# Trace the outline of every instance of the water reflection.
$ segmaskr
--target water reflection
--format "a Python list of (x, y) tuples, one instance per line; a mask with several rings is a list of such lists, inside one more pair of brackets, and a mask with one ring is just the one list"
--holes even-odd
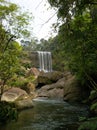
[(65, 102), (57, 101), (51, 100), (53, 101), (47, 100), (43, 100), (37, 101), (39, 100), (33, 102), (35, 103), (34, 108), (27, 110), (22, 111), (19, 115), (19, 118), (17, 122), (12, 122), (6, 125), (7, 126), (2, 126), (1, 125), (0, 130), (77, 130), (73, 128), (75, 128), (78, 126), (74, 124), (77, 122), (79, 117), (86, 116), (88, 115), (88, 113), (86, 109), (87, 108), (82, 106), (76, 105), (71, 105)]

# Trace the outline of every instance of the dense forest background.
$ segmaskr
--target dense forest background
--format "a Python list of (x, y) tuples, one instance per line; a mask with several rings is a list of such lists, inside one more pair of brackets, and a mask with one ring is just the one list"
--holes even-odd
[[(19, 7), (15, 4), (4, 0), (0, 0), (0, 55), (0, 76), (2, 87), (10, 79), (15, 75), (19, 75), (19, 76), (23, 75), (27, 68), (35, 67), (33, 66), (33, 62), (31, 59), (31, 52), (34, 51), (50, 51), (52, 52), (53, 64), (53, 70), (65, 71), (69, 71), (73, 74), (76, 75), (77, 79), (79, 80), (81, 85), (91, 87), (93, 88), (96, 87), (97, 73), (97, 4), (96, 0), (79, 0), (81, 1), (75, 0), (48, 0), (48, 1), (53, 8), (57, 11), (58, 20), (53, 26), (56, 31), (56, 29), (58, 30), (58, 34), (54, 37), (50, 37), (48, 40), (42, 39), (40, 41), (36, 38), (33, 37), (30, 31), (31, 29), (29, 25), (30, 21), (34, 19), (33, 18), (28, 12), (22, 12)], [(17, 41), (17, 39), (20, 39), (21, 43), (20, 45)]]

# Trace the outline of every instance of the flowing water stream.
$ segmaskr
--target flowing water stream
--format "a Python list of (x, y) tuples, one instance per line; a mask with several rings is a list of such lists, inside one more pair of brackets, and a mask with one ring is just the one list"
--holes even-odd
[(34, 100), (34, 107), (30, 109), (24, 110), (20, 112), (18, 121), (16, 122), (12, 122), (8, 124), (1, 126), (0, 125), (0, 130), (76, 130), (76, 126), (75, 124), (79, 121), (77, 120), (81, 117), (89, 116), (88, 115), (87, 107), (82, 105), (74, 104), (76, 105), (69, 104), (65, 102), (61, 101), (51, 100), (42, 100), (37, 99), (39, 100)]

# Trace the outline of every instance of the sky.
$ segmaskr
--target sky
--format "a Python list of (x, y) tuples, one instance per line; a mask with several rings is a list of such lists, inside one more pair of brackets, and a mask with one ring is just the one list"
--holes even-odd
[(39, 38), (37, 39), (45, 38), (43, 39), (47, 39), (51, 36), (55, 36), (55, 33), (53, 33), (52, 29), (53, 31), (52, 25), (54, 22), (55, 24), (57, 20), (56, 11), (54, 9), (50, 8), (50, 6), (48, 2), (46, 1), (48, 0), (8, 0), (11, 2), (18, 4), (23, 10), (27, 10), (32, 13), (32, 14), (34, 17), (33, 21), (31, 21), (31, 24), (33, 28), (33, 36)]

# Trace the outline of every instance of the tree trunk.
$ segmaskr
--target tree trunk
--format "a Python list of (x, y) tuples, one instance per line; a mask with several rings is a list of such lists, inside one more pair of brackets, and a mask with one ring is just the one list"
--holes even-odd
[(2, 83), (1, 88), (1, 96), (3, 94), (4, 90), (4, 85)]
[(0, 100), (1, 102), (1, 97), (4, 91), (4, 89), (5, 81), (3, 81), (1, 85), (1, 89)]

